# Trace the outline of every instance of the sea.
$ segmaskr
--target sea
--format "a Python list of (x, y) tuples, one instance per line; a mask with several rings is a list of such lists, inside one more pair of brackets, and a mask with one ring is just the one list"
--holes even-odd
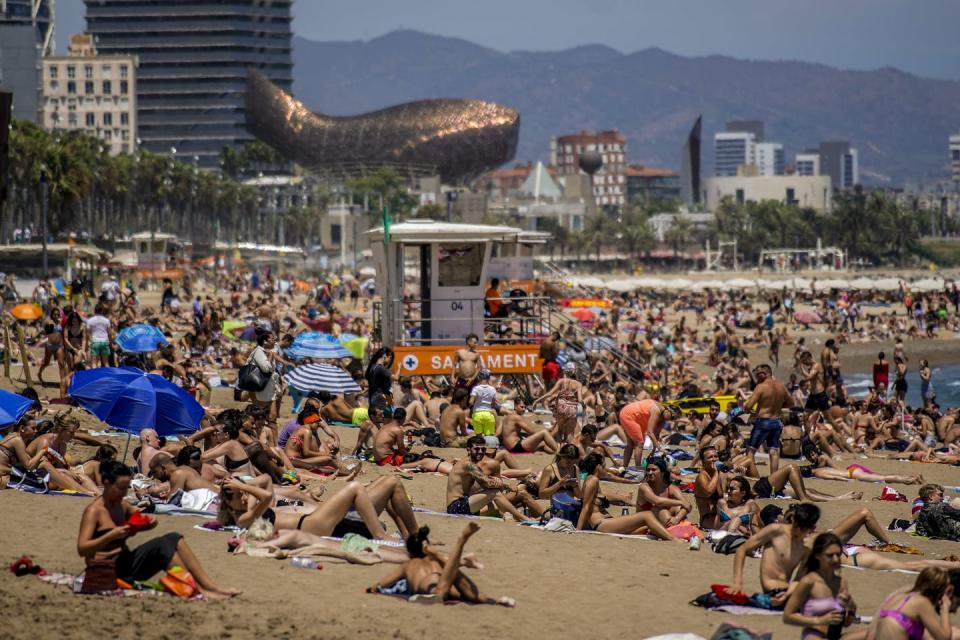
[[(960, 406), (960, 364), (952, 364), (933, 368), (931, 381), (936, 395), (936, 402), (943, 408)], [(872, 376), (868, 373), (843, 374), (850, 397), (864, 397), (872, 383)], [(908, 390), (906, 397), (907, 404), (912, 407), (922, 406), (921, 391), (921, 385), (918, 367), (911, 361), (912, 368), (907, 373)], [(891, 364), (891, 386), (888, 393), (892, 393), (893, 366)]]

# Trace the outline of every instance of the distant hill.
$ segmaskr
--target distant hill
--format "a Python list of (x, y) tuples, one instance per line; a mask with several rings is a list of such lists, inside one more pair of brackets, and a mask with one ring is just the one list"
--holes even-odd
[(960, 82), (923, 78), (888, 67), (873, 71), (845, 71), (818, 64), (786, 61), (749, 61), (720, 56), (689, 58), (651, 47), (628, 55), (598, 44), (554, 52), (499, 52), (462, 40), (409, 31), (397, 31), (366, 42), (317, 42), (295, 38), (295, 94), (313, 109), (336, 115), (347, 115), (421, 98), (456, 97), (492, 100), (520, 110), (522, 125), (517, 159), (548, 159), (550, 136), (588, 129), (618, 128), (627, 136), (630, 161), (679, 169), (682, 140), (699, 112), (704, 116), (704, 160), (707, 171), (712, 171), (712, 134), (731, 119), (760, 119), (766, 122), (767, 139), (784, 143), (788, 164), (796, 153), (823, 140), (849, 139), (859, 150), (862, 182), (895, 185), (909, 181), (942, 179), (948, 175), (947, 137), (960, 131)]

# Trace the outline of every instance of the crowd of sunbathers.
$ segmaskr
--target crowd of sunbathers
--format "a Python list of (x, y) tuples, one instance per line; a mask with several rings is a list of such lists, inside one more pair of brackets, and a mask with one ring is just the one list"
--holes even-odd
[[(890, 369), (882, 353), (874, 367), (874, 386), (866, 399), (848, 399), (841, 374), (839, 341), (830, 340), (816, 356), (798, 343), (791, 386), (780, 383), (767, 363), (751, 366), (736, 331), (736, 299), (717, 300), (713, 347), (703, 360), (715, 363), (718, 400), (706, 400), (701, 414), (670, 400), (710, 396), (691, 367), (696, 330), (681, 321), (668, 327), (662, 307), (626, 296), (610, 329), (613, 340), (624, 338), (617, 321), (645, 323), (642, 341), (634, 330), (623, 347), (627, 360), (581, 350), (574, 336), (554, 332), (540, 343), (543, 372), (520, 383), (485, 369), (478, 351), (479, 335), (466, 336), (447, 379), (399, 378), (388, 347), (340, 364), (361, 386), (357, 394), (303, 393), (286, 385), (283, 373), (296, 364), (286, 353), (296, 333), (325, 319), (334, 333), (347, 330), (370, 337), (361, 315), (349, 319), (335, 307), (352, 290), (325, 283), (298, 310), (267, 281), (259, 292), (243, 294), (245, 284), (227, 280), (232, 296), (198, 296), (190, 314), (166, 295), (159, 314), (140, 307), (134, 290), (105, 289), (86, 323), (103, 316), (108, 343), (91, 338), (73, 353), (73, 369), (115, 363), (156, 371), (209, 403), (211, 368), (223, 382), (236, 377), (228, 372), (253, 362), (269, 379), (263, 390), (234, 394), (244, 408), (209, 409), (195, 435), (167, 440), (148, 428), (141, 431), (132, 469), (118, 461), (119, 449), (80, 430), (76, 414), (36, 405), (0, 442), (0, 483), (23, 483), (32, 474), (44, 475), (47, 487), (96, 495), (84, 515), (77, 545), (92, 574), (107, 563), (121, 580), (138, 581), (176, 564), (188, 568), (209, 598), (236, 595), (209, 577), (181, 535), (169, 534), (131, 550), (126, 545), (132, 515), (170, 510), (215, 514), (220, 524), (258, 533), (252, 545), (299, 548), (355, 534), (375, 542), (393, 539), (380, 517), (386, 512), (408, 551), (376, 555), (403, 566), (375, 586), (382, 590), (404, 579), (412, 591), (474, 602), (513, 603), (484, 595), (461, 569), (473, 563), (462, 547), (477, 526), (471, 521), (449, 557), (432, 548), (402, 485), (403, 473), (424, 472), (447, 475), (442, 503), (450, 516), (497, 515), (522, 523), (566, 522), (567, 529), (700, 544), (708, 531), (721, 532), (736, 560), (731, 591), (741, 591), (746, 556), (761, 551), (761, 584), (774, 605), (785, 606), (785, 621), (804, 626), (809, 637), (832, 637), (830, 628), (852, 619), (852, 601), (834, 570), (849, 562), (862, 568), (924, 570), (915, 589), (891, 602), (874, 624), (880, 639), (891, 624), (922, 624), (937, 638), (929, 613), (951, 598), (959, 563), (933, 560), (899, 561), (848, 541), (863, 527), (882, 544), (890, 537), (868, 508), (857, 509), (826, 534), (812, 538), (819, 512), (813, 502), (862, 499), (861, 489), (833, 494), (806, 485), (809, 479), (919, 486), (919, 505), (913, 519), (918, 534), (960, 541), (960, 510), (941, 488), (916, 474), (882, 474), (859, 463), (840, 465), (844, 454), (956, 465), (960, 427), (956, 408), (942, 413), (926, 387), (923, 408), (909, 409), (896, 379), (888, 395)], [(149, 355), (123, 355), (112, 343), (118, 329), (139, 319), (154, 323), (166, 331), (169, 343)], [(250, 346), (222, 334), (225, 318), (250, 314)], [(365, 461), (399, 470), (366, 483), (360, 475)], [(770, 505), (761, 509), (755, 498), (788, 498), (799, 502), (785, 513)], [(357, 441), (349, 452), (340, 446), (343, 424), (356, 428)], [(522, 455), (539, 451), (552, 457), (547, 465), (535, 469)], [(279, 417), (287, 391), (294, 398), (294, 414), (284, 422)], [(88, 459), (73, 459), (74, 443), (96, 448)], [(484, 338), (501, 337), (508, 318), (499, 318)], [(438, 457), (431, 448), (464, 448), (463, 456)], [(325, 482), (344, 478), (347, 484), (327, 495)], [(50, 320), (63, 316), (55, 298), (46, 310)], [(906, 359), (900, 344), (895, 355), (895, 376)], [(77, 301), (66, 317), (81, 316), (84, 303)]]

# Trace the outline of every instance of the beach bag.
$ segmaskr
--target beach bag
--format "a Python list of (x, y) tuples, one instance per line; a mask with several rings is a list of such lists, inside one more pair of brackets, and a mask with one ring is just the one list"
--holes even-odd
[(264, 390), (270, 382), (271, 375), (262, 371), (254, 362), (249, 362), (239, 369), (237, 381), (238, 388), (243, 391), (259, 392)]
[(166, 571), (160, 582), (166, 591), (180, 598), (189, 599), (199, 591), (199, 589), (191, 573), (184, 568), (179, 566), (175, 566)]
[(90, 561), (85, 570), (82, 585), (80, 589), (80, 593), (85, 594), (98, 594), (104, 592), (114, 591), (118, 588), (117, 581), (116, 564), (115, 559), (96, 559)]
[(551, 502), (550, 511), (553, 517), (567, 520), (575, 525), (578, 523), (580, 514), (582, 507), (582, 502), (570, 494), (562, 491), (554, 494), (551, 498)]
[(14, 466), (11, 470), (11, 475), (10, 486), (17, 488), (24, 488), (41, 492), (48, 492), (49, 474), (38, 470), (25, 471), (18, 467)]
[(738, 548), (747, 541), (747, 537), (737, 534), (729, 534), (711, 544), (713, 549), (716, 553), (727, 555), (735, 553)]

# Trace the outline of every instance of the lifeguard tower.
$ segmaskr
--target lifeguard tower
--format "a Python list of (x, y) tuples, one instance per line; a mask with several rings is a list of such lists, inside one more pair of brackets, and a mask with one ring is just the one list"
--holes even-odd
[(140, 277), (154, 279), (169, 278), (173, 280), (178, 280), (183, 277), (183, 266), (188, 260), (190, 244), (182, 242), (173, 234), (157, 232), (141, 232), (130, 236), (136, 256), (137, 273)]
[(484, 335), (484, 294), (488, 283), (494, 242), (517, 243), (522, 236), (522, 229), (505, 226), (447, 223), (430, 220), (411, 220), (392, 225), (385, 243), (383, 227), (369, 231), (377, 273), (376, 282), (382, 299), (379, 321), (381, 343), (385, 345), (439, 345), (460, 344), (466, 335), (474, 333), (480, 336)]

